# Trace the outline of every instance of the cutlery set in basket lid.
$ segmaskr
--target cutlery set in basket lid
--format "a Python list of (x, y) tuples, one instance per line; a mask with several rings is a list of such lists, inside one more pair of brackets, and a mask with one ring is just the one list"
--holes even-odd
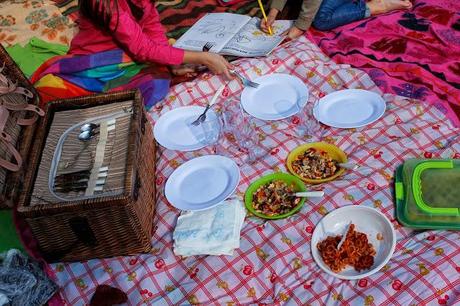
[(150, 125), (147, 120), (141, 95), (135, 91), (90, 96), (49, 102), (43, 111), (38, 108), (39, 99), (33, 88), (3, 48), (0, 48), (0, 59), (4, 64), (0, 78), (0, 84), (5, 83), (8, 90), (0, 98), (0, 122), (3, 129), (0, 145), (0, 191), (1, 204), (17, 203), (18, 216), (28, 224), (44, 258), (49, 261), (75, 261), (148, 252), (151, 248), (151, 233), (155, 199), (155, 178), (155, 146)]

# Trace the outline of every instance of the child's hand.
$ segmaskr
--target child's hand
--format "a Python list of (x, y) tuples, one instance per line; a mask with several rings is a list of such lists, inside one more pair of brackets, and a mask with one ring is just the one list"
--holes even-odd
[(196, 66), (187, 64), (183, 64), (181, 65), (177, 65), (171, 66), (171, 73), (176, 76), (185, 76), (189, 78), (197, 76)]
[(269, 33), (269, 27), (271, 27), (276, 19), (277, 16), (279, 12), (277, 9), (271, 9), (268, 15), (267, 16), (267, 21), (264, 19), (261, 20), (261, 30), (266, 33)]
[[(186, 63), (198, 65), (204, 65), (216, 75), (223, 75), (229, 80), (233, 78), (229, 70), (232, 69), (232, 65), (222, 56), (214, 53), (209, 52), (205, 52), (185, 51), (184, 56), (183, 63)], [(199, 70), (202, 70), (203, 67), (195, 67), (195, 71)]]
[(293, 26), (289, 31), (287, 35), (288, 35), (288, 38), (292, 40), (297, 38), (303, 35), (304, 33), (304, 31), (300, 29), (295, 26)]
[(229, 70), (232, 69), (232, 65), (222, 56), (218, 54), (206, 52), (202, 52), (202, 56), (204, 56), (204, 59), (203, 64), (209, 68), (213, 73), (217, 75), (221, 75), (223, 74), (229, 80), (233, 78)]

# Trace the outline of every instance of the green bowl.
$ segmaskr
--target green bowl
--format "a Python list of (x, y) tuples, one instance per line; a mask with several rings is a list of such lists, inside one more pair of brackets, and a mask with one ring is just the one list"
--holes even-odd
[(272, 216), (268, 216), (264, 214), (258, 212), (252, 207), (253, 193), (262, 185), (264, 185), (273, 180), (280, 180), (289, 184), (294, 184), (296, 192), (302, 192), (307, 191), (305, 185), (302, 180), (293, 175), (285, 173), (273, 173), (260, 178), (255, 181), (250, 185), (245, 194), (245, 205), (248, 211), (250, 211), (254, 215), (266, 219), (282, 219), (290, 216), (294, 214), (299, 211), (305, 202), (305, 198), (302, 198), (298, 205), (289, 212), (284, 214)]

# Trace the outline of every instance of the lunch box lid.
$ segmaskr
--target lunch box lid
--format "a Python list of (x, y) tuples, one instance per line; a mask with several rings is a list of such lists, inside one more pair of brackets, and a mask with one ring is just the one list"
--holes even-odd
[(395, 176), (395, 184), (396, 214), (399, 221), (407, 226), (422, 229), (438, 228), (441, 229), (460, 229), (460, 187), (460, 160), (448, 159), (439, 159), (435, 160), (427, 159), (412, 159), (407, 161), (397, 168)]

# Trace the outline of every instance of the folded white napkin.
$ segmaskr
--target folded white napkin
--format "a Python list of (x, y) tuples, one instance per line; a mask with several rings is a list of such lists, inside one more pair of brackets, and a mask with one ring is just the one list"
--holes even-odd
[(6, 305), (9, 304), (10, 301), (9, 300), (6, 295), (5, 295), (1, 293), (0, 294), (0, 306)]
[(241, 201), (237, 199), (227, 200), (212, 208), (204, 211), (191, 211), (183, 212), (178, 218), (175, 230), (173, 234), (174, 244), (174, 253), (181, 256), (204, 255), (233, 255), (234, 248), (239, 248), (240, 240), (240, 233), (246, 213)]

